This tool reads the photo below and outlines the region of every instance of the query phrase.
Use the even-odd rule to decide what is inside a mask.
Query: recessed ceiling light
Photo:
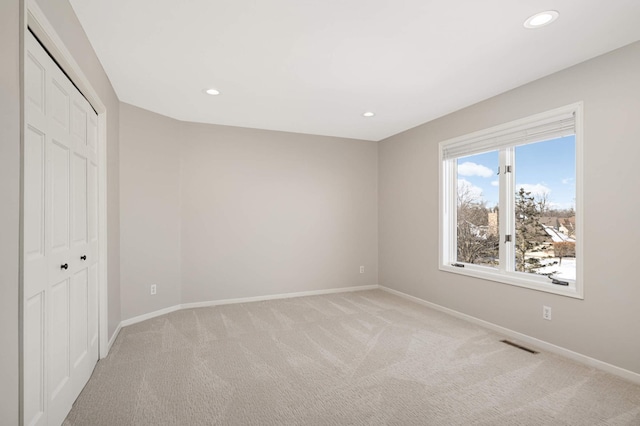
[[[210,95],[218,95],[221,93],[218,90],[214,89],[209,89],[205,90],[205,92]]]
[[[362,116],[367,117],[373,117],[375,114],[372,112],[366,112],[362,114],[364,115]]]
[[[557,19],[560,14],[556,11],[552,10],[538,13],[528,18],[524,23],[524,27],[531,29],[540,28],[544,26],[548,25]]]

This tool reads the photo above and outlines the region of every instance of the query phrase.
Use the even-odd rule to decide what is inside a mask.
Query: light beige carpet
[[[640,386],[548,353],[531,354],[500,342],[503,336],[378,290],[183,310],[123,328],[108,357],[99,362],[90,381],[81,394],[64,424],[70,425],[516,425],[640,425]]]

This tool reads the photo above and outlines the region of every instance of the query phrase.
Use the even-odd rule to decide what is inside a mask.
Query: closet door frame
[[[22,122],[24,127],[25,104],[24,99],[24,66],[26,55],[26,40],[29,32],[32,32],[87,100],[97,113],[98,143],[98,226],[98,335],[99,359],[105,358],[113,341],[109,341],[108,332],[107,253],[107,186],[106,182],[107,174],[107,109],[95,90],[38,5],[35,0],[24,0],[23,6],[24,22],[21,47],[22,79],[21,87],[23,101]],[[21,259],[20,263],[19,306],[20,313],[19,330],[21,354],[20,359],[20,412],[22,417],[24,401],[23,387],[24,367],[23,357],[24,337],[24,308],[23,304],[24,284],[23,278],[24,274],[23,244],[24,238],[24,222],[21,218],[20,233]],[[23,129],[21,137],[21,157],[24,162],[25,133]],[[24,164],[21,171],[21,199],[24,199]],[[118,334],[116,330],[114,337]]]

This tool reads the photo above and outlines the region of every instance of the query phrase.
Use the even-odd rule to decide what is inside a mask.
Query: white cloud
[[[485,178],[493,176],[494,172],[486,166],[471,162],[465,162],[458,165],[458,174],[464,176],[479,176]]]
[[[561,180],[562,184],[570,184],[574,182],[574,178],[566,178]]]
[[[551,189],[543,184],[516,184],[516,191],[519,191],[522,187],[526,192],[530,192],[532,196],[537,197],[544,195],[548,195],[551,193]]]
[[[491,186],[493,186],[498,187],[499,185],[499,180],[495,180],[491,182]]]
[[[464,195],[464,197],[474,201],[482,201],[483,192],[481,188],[462,178],[459,178],[457,182],[458,186],[458,195]]]

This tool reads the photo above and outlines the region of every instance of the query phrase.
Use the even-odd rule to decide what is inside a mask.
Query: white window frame
[[[583,222],[583,102],[578,102],[570,105],[441,142],[439,146],[440,205],[439,260],[439,270],[444,271],[579,299],[584,299],[583,252],[584,241]],[[500,157],[500,164],[513,166],[515,147],[527,143],[528,135],[533,128],[540,128],[546,124],[556,122],[571,114],[575,122],[571,134],[575,133],[576,161],[576,232],[578,236],[576,243],[576,280],[568,280],[569,286],[554,285],[548,277],[534,274],[515,271],[514,249],[507,247],[506,243],[512,246],[515,235],[515,221],[506,205],[513,205],[515,200],[515,188],[514,173],[500,173],[499,215],[500,255],[499,268],[464,263],[464,267],[452,266],[457,257],[457,220],[457,158],[478,153],[498,150]],[[504,241],[506,235],[511,235],[512,242],[508,243]],[[534,135],[531,140],[543,141]],[[517,138],[518,142],[509,142]]]

